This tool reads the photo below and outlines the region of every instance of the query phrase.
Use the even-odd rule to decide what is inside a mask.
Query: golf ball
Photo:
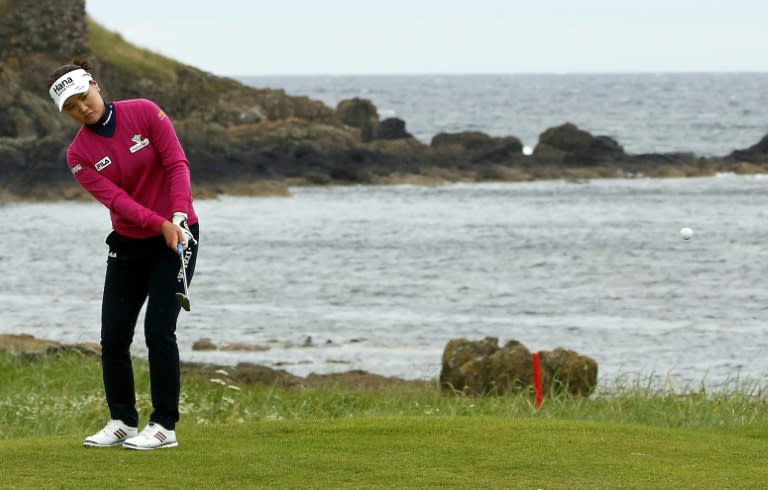
[[[686,240],[691,239],[694,233],[692,229],[687,227],[685,227],[680,230],[680,234],[683,239]]]

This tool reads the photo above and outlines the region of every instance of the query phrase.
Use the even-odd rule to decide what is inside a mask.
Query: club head
[[[182,293],[176,293],[176,298],[178,302],[184,310],[189,311],[190,311],[190,302],[188,297]]]

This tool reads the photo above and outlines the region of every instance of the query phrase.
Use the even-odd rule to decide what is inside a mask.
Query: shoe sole
[[[178,441],[170,443],[152,447],[141,447],[133,445],[125,444],[122,445],[123,448],[131,450],[147,451],[149,450],[169,448],[174,448],[178,446]]]
[[[121,445],[123,441],[119,441],[115,443],[110,445],[104,444],[94,443],[96,442],[85,441],[83,444],[84,447],[89,448],[106,448],[115,447]]]

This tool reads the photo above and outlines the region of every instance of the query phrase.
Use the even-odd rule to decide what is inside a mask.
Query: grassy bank
[[[520,487],[532,488],[615,487],[651,487],[762,488],[768,480],[768,398],[745,385],[717,393],[700,392],[684,394],[658,392],[636,386],[616,386],[589,399],[565,397],[547,399],[542,410],[535,409],[529,396],[473,398],[442,394],[433,383],[402,383],[370,389],[328,385],[281,388],[259,385],[238,385],[230,369],[185,374],[178,449],[136,454],[119,448],[92,451],[80,447],[83,437],[101,426],[105,420],[98,359],[71,354],[26,361],[5,353],[0,356],[0,488],[59,488],[130,487],[151,480],[153,488],[352,487]],[[147,367],[139,360],[136,365],[142,415],[149,413]]]

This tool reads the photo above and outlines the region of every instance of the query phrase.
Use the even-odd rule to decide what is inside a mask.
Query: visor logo
[[[59,95],[63,92],[66,88],[74,83],[72,77],[68,77],[64,79],[59,81],[53,88],[54,93],[58,96]]]

